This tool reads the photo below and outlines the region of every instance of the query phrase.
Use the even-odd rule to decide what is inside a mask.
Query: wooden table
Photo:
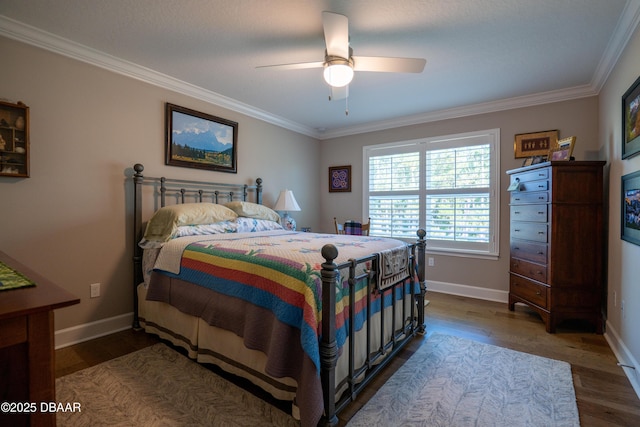
[[[56,426],[55,412],[40,412],[41,404],[47,402],[55,402],[54,321],[53,310],[79,303],[79,299],[19,262],[0,251],[0,261],[35,282],[36,286],[32,287],[0,291],[0,405],[4,402],[15,403],[14,409],[20,409],[16,404],[21,403],[22,413],[7,413],[5,405],[0,413],[0,425],[19,426],[23,425],[40,426]],[[29,412],[24,411],[25,404],[30,405]],[[38,409],[32,413],[33,407]]]

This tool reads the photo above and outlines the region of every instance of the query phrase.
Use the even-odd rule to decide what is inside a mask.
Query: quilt
[[[300,232],[272,231],[184,237],[170,241],[164,246],[157,259],[154,271],[207,288],[224,295],[236,298],[271,311],[278,320],[300,330],[301,347],[320,371],[319,348],[322,308],[321,264],[324,260],[320,254],[323,246],[330,243],[338,248],[338,257],[334,262],[339,265],[351,259],[366,258],[375,253],[379,257],[390,254],[390,258],[382,258],[375,264],[380,266],[376,272],[378,278],[384,277],[386,287],[393,279],[401,280],[409,276],[409,246],[400,240],[365,236],[350,236]],[[369,288],[366,278],[356,284],[355,295],[356,317],[349,320],[349,290],[346,271],[340,271],[336,300],[336,322],[338,347],[342,346],[346,340],[350,321],[354,322],[357,331],[366,321],[365,307],[367,298],[373,298],[373,312],[378,311],[412,291],[409,284],[398,288],[394,294],[390,293],[383,294]],[[361,272],[374,267],[370,261],[359,265]]]

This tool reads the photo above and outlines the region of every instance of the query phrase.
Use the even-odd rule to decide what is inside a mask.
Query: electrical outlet
[[[90,285],[90,296],[91,298],[95,298],[100,296],[100,283],[94,283]]]
[[[433,267],[435,263],[433,257],[429,257],[428,260],[428,266]]]

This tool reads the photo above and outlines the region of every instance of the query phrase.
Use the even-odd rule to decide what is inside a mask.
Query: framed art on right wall
[[[625,93],[622,98],[622,129],[623,133],[622,142],[622,159],[628,158],[640,153],[640,76]]]
[[[640,171],[632,173],[622,176],[622,203],[621,212],[622,216],[621,221],[621,239],[640,246]]]

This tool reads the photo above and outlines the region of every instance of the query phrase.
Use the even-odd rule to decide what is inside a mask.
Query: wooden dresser
[[[541,316],[548,332],[553,333],[560,322],[567,319],[581,319],[592,323],[597,333],[603,333],[603,318],[602,314],[604,245],[603,222],[603,168],[605,161],[554,161],[507,171],[510,178],[510,196],[510,274],[509,309],[514,311],[514,304],[518,302],[527,304]]]
[[[56,412],[41,411],[41,403],[57,402],[55,396],[54,319],[53,310],[81,302],[76,297],[2,252],[0,252],[0,261],[35,282],[37,286],[18,289],[7,290],[0,292],[0,403],[13,403],[15,406],[4,406],[0,414],[0,425],[11,426],[56,426]]]

